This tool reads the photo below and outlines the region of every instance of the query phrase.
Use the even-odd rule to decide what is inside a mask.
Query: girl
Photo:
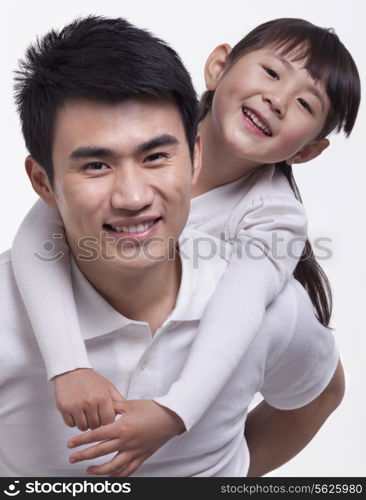
[[[316,262],[306,235],[306,218],[291,170],[292,163],[306,162],[319,155],[330,143],[325,137],[334,129],[350,134],[356,118],[360,96],[359,76],[352,58],[334,33],[298,19],[280,19],[258,26],[232,49],[227,45],[218,46],[208,58],[205,69],[207,91],[202,98],[200,134],[203,148],[203,168],[195,191],[189,223],[195,227],[235,243],[229,267],[206,312],[186,365],[179,379],[164,396],[154,400],[171,409],[182,419],[187,431],[195,424],[219,393],[237,366],[261,324],[266,306],[275,298],[293,273],[309,292],[319,319],[325,325],[329,325],[331,302],[328,281]],[[69,270],[68,247],[63,241],[62,223],[57,213],[37,202],[24,221],[15,239],[12,251],[14,271],[46,364],[49,378],[54,380],[58,407],[68,425],[84,430],[114,421],[113,398],[117,397],[115,387],[91,369],[79,329]],[[28,250],[51,240],[56,247],[56,259],[50,266]],[[35,299],[31,291],[43,279],[52,281],[53,295]],[[215,202],[218,198],[227,208],[217,213]],[[85,405],[91,394],[95,394],[92,404]],[[207,364],[201,364],[203,353]],[[97,412],[100,421],[94,423]]]

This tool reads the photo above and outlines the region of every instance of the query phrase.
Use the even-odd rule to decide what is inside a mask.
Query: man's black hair
[[[77,19],[59,31],[52,30],[27,48],[25,57],[20,63],[15,79],[15,98],[22,125],[22,130],[27,149],[34,158],[46,171],[52,183],[53,177],[52,150],[55,120],[58,109],[66,100],[75,99],[116,103],[132,97],[145,96],[174,98],[181,115],[192,157],[197,129],[197,98],[190,76],[176,52],[164,42],[145,30],[137,28],[122,18],[105,18],[96,15]]]

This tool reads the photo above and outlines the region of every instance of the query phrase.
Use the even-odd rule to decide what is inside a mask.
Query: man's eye
[[[301,105],[301,106],[312,114],[313,112],[311,107],[304,99],[300,98],[299,97],[298,101]]]
[[[89,163],[84,167],[86,171],[87,170],[101,171],[109,168],[107,165],[101,162],[91,162],[93,163]]]
[[[154,153],[148,156],[144,159],[144,162],[153,162],[160,159],[164,159],[168,158],[168,154],[160,152],[156,152],[158,153]]]
[[[275,71],[268,67],[263,67],[267,74],[273,78],[275,79],[279,79],[279,75]]]

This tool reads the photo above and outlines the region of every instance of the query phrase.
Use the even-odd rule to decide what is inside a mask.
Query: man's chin
[[[166,255],[157,255],[152,258],[147,258],[144,256],[137,256],[132,253],[129,255],[125,255],[122,257],[117,255],[113,258],[109,258],[108,260],[103,259],[99,259],[100,268],[105,272],[108,273],[112,272],[117,274],[119,273],[139,276],[141,273],[145,273],[167,261]]]
[[[169,248],[169,242],[150,242],[150,245],[144,244],[142,245],[124,241],[122,245],[109,245],[105,252],[101,252],[99,259],[101,262],[117,269],[124,270],[138,270],[151,268],[165,261],[171,260],[175,258],[174,246],[172,245],[173,248]]]

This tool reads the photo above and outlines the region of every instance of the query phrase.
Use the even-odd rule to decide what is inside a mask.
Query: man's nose
[[[263,95],[263,100],[269,105],[271,110],[280,118],[284,118],[286,111],[286,104],[284,96],[278,91],[276,92],[268,92]]]
[[[123,209],[133,211],[140,211],[149,207],[154,202],[154,190],[148,181],[148,178],[140,172],[138,172],[138,167],[131,166],[126,168],[118,175],[116,175],[111,196],[111,206],[115,209]]]

